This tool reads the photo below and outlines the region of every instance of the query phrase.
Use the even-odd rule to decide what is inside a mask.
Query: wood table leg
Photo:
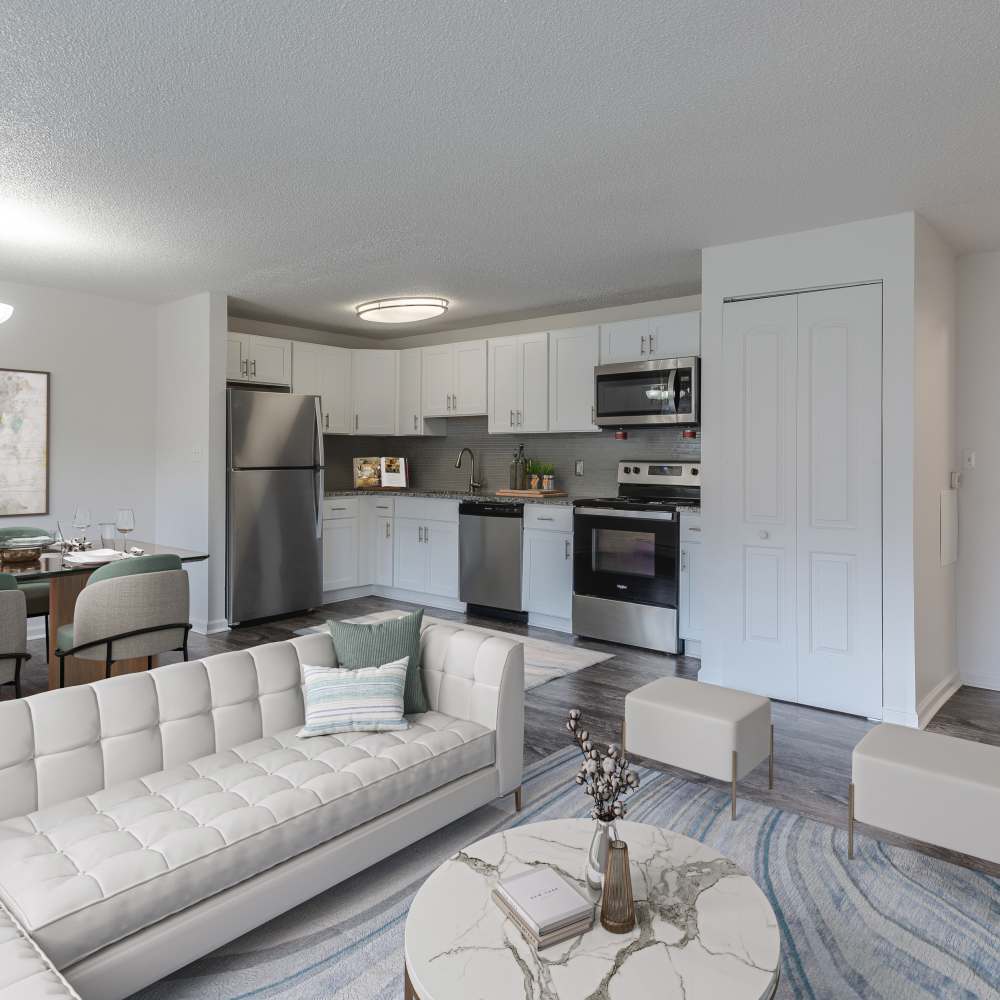
[[[404,1000],[419,1000],[419,999],[412,985],[406,966],[404,961]]]
[[[51,577],[49,582],[50,600],[48,667],[49,690],[60,687],[60,670],[59,657],[55,654],[59,627],[73,622],[74,611],[77,598],[89,578],[89,572]],[[65,657],[65,686],[92,682],[104,678],[106,669],[103,656],[101,660],[86,660],[75,657]],[[114,675],[148,670],[146,657],[115,661],[111,670]]]

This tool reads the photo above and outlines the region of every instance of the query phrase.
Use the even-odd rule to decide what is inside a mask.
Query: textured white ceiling
[[[508,0],[235,0],[110,2],[5,0],[0,30],[0,276],[158,302],[206,289],[230,292],[238,314],[397,337],[402,328],[373,328],[352,318],[351,304],[387,294],[426,292],[455,300],[447,318],[413,326],[414,331],[697,291],[700,247],[915,208],[924,212],[959,250],[1000,247],[1000,5],[994,0],[826,0],[822,2],[706,0]]]

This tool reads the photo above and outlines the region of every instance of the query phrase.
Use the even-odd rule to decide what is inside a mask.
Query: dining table
[[[48,580],[49,585],[49,614],[48,685],[50,690],[60,687],[60,664],[56,651],[58,630],[61,625],[72,624],[77,597],[86,585],[90,575],[103,564],[81,564],[66,558],[74,553],[44,552],[38,560],[30,563],[4,563],[0,569],[15,576],[21,582]],[[65,686],[88,683],[105,677],[105,660],[87,660],[69,656],[65,660]],[[183,564],[205,561],[209,558],[208,553],[189,550],[170,545],[136,540],[130,547],[141,549],[143,555],[176,554]],[[116,661],[111,669],[114,675],[148,670],[147,657],[141,657]]]

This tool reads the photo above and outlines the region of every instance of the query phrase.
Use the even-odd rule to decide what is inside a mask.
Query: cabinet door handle
[[[348,509],[345,507],[330,507],[329,509],[332,511],[344,511]]]
[[[453,410],[457,410],[457,394],[453,394],[452,397],[452,408]]]
[[[681,571],[684,572],[687,570],[687,553],[683,548],[681,551]]]
[[[249,373],[248,371],[249,363],[246,359],[240,361],[240,369],[242,377],[248,377]]]
[[[329,428],[329,415],[328,413],[324,415],[324,428],[328,430]]]
[[[418,543],[423,543],[423,528],[420,526],[418,526]]]
[[[523,421],[522,420],[522,412],[519,410],[516,411],[517,415],[517,422],[518,426],[521,426]]]
[[[702,529],[698,526],[688,526],[688,527],[687,531],[700,533]]]
[[[356,432],[359,428],[359,416],[356,412],[354,424]]]
[[[449,412],[451,409],[451,395],[450,393],[446,395],[446,408]]]
[[[646,351],[646,337],[644,334],[640,339],[640,345],[641,349],[640,350],[641,355],[645,355]]]
[[[649,353],[652,354],[655,349],[655,334],[649,334]]]
[[[759,530],[759,538],[762,540],[766,540],[770,537],[768,531],[764,530]]]
[[[390,536],[390,522],[386,519],[385,530],[385,537],[388,539]]]
[[[424,528],[424,542],[427,543],[429,542],[429,529],[426,525]]]
[[[594,423],[595,419],[595,407],[593,404],[591,407],[591,423]]]
[[[565,539],[565,559],[569,559],[571,554],[570,550],[571,544],[569,539]]]
[[[539,516],[538,515],[537,520],[542,521],[554,521],[554,518],[549,516]]]
[[[418,419],[416,414],[414,414],[413,417],[413,429],[417,431],[417,421]]]
[[[513,427],[514,425],[514,412],[512,409],[510,412],[510,426]]]
[[[251,375],[256,378],[256,361],[255,359],[251,361],[251,364],[252,368]]]

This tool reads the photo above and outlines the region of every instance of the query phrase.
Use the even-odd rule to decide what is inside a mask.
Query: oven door
[[[679,525],[676,514],[594,508],[577,508],[574,518],[574,594],[672,608],[677,608],[679,555]]]
[[[645,362],[608,365],[595,367],[595,423],[599,425],[692,424],[698,423],[698,359],[691,357]]]

